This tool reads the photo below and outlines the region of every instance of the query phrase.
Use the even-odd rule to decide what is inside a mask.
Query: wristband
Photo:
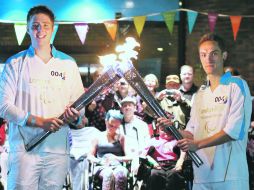
[[[36,124],[36,118],[32,116],[30,117],[32,117],[31,120],[31,126],[33,126],[33,128]]]
[[[81,124],[82,122],[82,117],[80,115],[79,118],[75,121],[71,123],[72,125],[77,126]]]
[[[31,115],[30,112],[28,112],[23,120],[23,121],[20,122],[20,126],[24,126],[28,125],[27,122],[30,115]]]

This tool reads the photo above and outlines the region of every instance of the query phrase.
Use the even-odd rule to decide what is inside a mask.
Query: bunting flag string
[[[67,24],[84,23],[90,24],[95,23],[93,24],[104,23],[106,21],[108,21],[108,19],[101,19],[103,20],[94,21],[94,22],[76,21],[69,21],[59,20],[54,23],[59,24]],[[202,15],[206,15],[210,14],[208,12],[196,11],[195,10],[180,8],[182,9],[173,9],[168,11],[174,12],[178,12],[182,11],[189,12],[197,12],[197,13]],[[26,24],[26,21],[22,20],[18,21],[10,20],[6,20],[0,19],[0,23],[21,23]],[[125,21],[132,20],[134,16],[132,17],[122,17],[115,20],[121,21]],[[162,14],[161,12],[157,12],[159,13],[155,13],[147,14],[146,17],[149,17],[158,16]],[[254,15],[238,15],[241,16],[243,18],[254,18]],[[231,15],[224,14],[218,13],[218,17],[230,17]]]
[[[208,15],[208,22],[210,31],[214,31],[218,17],[229,17],[231,23],[234,40],[236,40],[237,36],[240,26],[240,24],[243,18],[254,18],[254,15],[241,15],[237,16],[218,13],[203,12],[187,9],[173,9],[175,10],[170,10],[166,12],[154,13],[149,14],[141,16],[125,17],[113,20],[100,20],[93,22],[87,22],[89,23],[83,21],[79,22],[75,21],[56,21],[54,27],[54,32],[51,39],[51,43],[53,43],[56,34],[58,29],[59,24],[73,24],[75,27],[77,33],[82,44],[84,44],[88,30],[88,24],[93,23],[104,23],[107,30],[112,39],[115,40],[116,35],[118,27],[117,24],[118,21],[129,21],[133,19],[135,27],[139,36],[140,36],[143,30],[144,25],[146,21],[147,17],[159,16],[163,16],[165,22],[170,33],[172,34],[174,25],[174,20],[176,12],[184,11],[187,12],[188,28],[189,34],[191,34],[196,21],[198,15]],[[22,21],[4,20],[0,19],[0,23],[13,23],[17,39],[19,45],[21,45],[26,33],[26,22]]]

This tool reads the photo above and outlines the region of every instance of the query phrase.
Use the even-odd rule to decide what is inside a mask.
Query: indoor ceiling
[[[79,0],[5,0],[1,2],[0,11],[0,21],[25,21],[27,12],[31,7],[42,4],[47,6],[53,10],[55,14],[58,21],[80,22],[95,23],[101,22],[101,21],[115,18],[115,13],[120,12],[124,18],[129,18],[129,20],[134,16],[149,15],[179,8],[178,0],[147,0],[143,1],[139,0]],[[147,20],[156,20],[154,21],[162,20],[162,17],[158,16],[149,16]]]
[[[30,0],[8,0],[1,4],[0,9],[0,62],[4,62],[8,57],[18,52],[27,48],[30,43],[30,39],[27,33],[22,43],[19,47],[14,28],[14,23],[25,20],[27,11],[31,7],[38,4],[44,4],[50,7],[56,14],[57,22],[60,22],[58,30],[55,37],[54,44],[56,48],[65,52],[74,57],[79,65],[90,64],[94,64],[98,63],[98,56],[112,52],[117,44],[121,43],[127,36],[134,36],[141,44],[140,53],[139,57],[145,59],[151,57],[160,57],[171,52],[171,48],[176,48],[175,40],[169,32],[164,21],[161,20],[161,16],[158,14],[154,14],[158,16],[148,16],[141,37],[138,37],[135,27],[132,20],[133,16],[148,15],[178,8],[178,0],[148,0],[144,1],[136,0],[137,1],[129,0],[122,1],[116,0],[61,0],[48,1]],[[72,23],[83,21],[84,22],[96,18],[100,21],[106,19],[114,19],[116,13],[121,13],[123,20],[118,22],[118,28],[117,37],[115,41],[111,39],[104,25],[100,23],[88,23],[89,29],[84,46],[80,41],[74,26]],[[87,7],[92,7],[98,10],[90,11],[90,17],[87,17],[87,12],[78,12],[83,10],[87,10]],[[158,51],[157,48],[163,48],[163,51]],[[63,21],[68,21],[65,23],[60,23]]]

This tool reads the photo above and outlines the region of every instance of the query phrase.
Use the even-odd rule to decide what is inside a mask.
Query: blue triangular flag
[[[51,43],[52,45],[55,38],[58,28],[59,25],[57,24],[54,25],[54,30],[51,37],[50,41],[50,45]]]
[[[188,22],[188,28],[189,34],[192,32],[194,25],[196,21],[197,15],[198,17],[198,12],[194,11],[189,11],[187,12]]]

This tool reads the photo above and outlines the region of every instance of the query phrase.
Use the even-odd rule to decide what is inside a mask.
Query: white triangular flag
[[[74,25],[80,40],[83,45],[85,42],[86,36],[89,29],[89,28],[88,24],[84,23],[77,23]]]
[[[27,25],[23,23],[15,23],[14,26],[15,31],[18,43],[18,45],[21,45],[26,33],[27,29]]]

